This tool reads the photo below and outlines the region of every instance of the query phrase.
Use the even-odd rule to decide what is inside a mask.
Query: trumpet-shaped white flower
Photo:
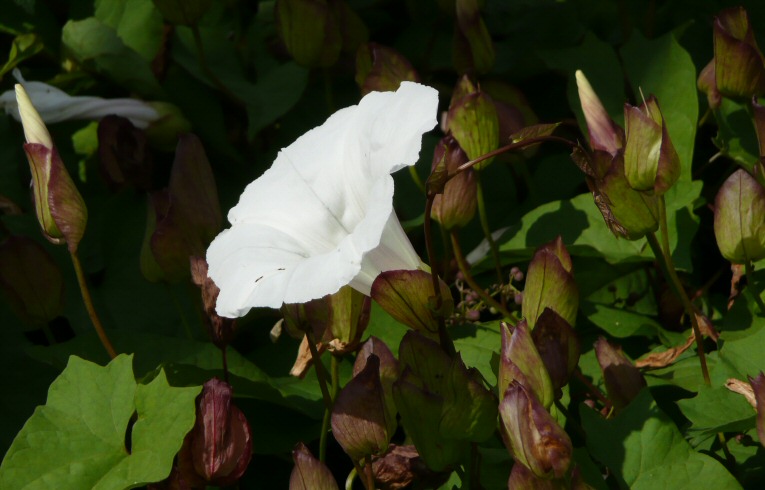
[[[382,271],[418,269],[422,263],[405,234],[393,210],[392,202],[394,185],[391,173],[418,161],[422,134],[435,127],[438,100],[436,89],[405,81],[396,92],[371,92],[359,104],[336,112],[322,125],[308,132],[280,152],[271,168],[247,187],[228,217],[233,226],[219,235],[208,248],[209,275],[221,289],[216,308],[220,315],[231,317],[242,316],[252,307],[279,307],[284,303],[301,303],[333,293],[348,284],[366,295],[370,293],[372,282]]]
[[[98,120],[107,115],[116,115],[128,118],[137,128],[145,128],[152,122],[160,117],[159,112],[146,102],[137,99],[127,98],[106,99],[93,96],[71,96],[56,87],[41,82],[24,80],[17,68],[12,73],[17,80],[25,89],[44,122],[49,124],[74,119],[83,119]],[[17,120],[21,121],[15,92],[11,90],[0,94],[0,107]]]

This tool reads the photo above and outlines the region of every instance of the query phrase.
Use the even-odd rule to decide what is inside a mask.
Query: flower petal
[[[358,105],[338,111],[321,126],[310,131],[280,152],[271,168],[247,187],[228,217],[233,227],[219,235],[207,251],[211,277],[221,289],[217,307],[219,314],[240,316],[255,306],[280,307],[282,303],[299,303],[333,293],[347,283],[368,295],[373,279],[383,270],[417,268],[421,263],[397,220],[392,208],[393,180],[389,174],[418,160],[422,134],[436,125],[437,93],[431,88],[405,81],[397,92],[369,93]]]
[[[39,81],[25,81],[18,70],[14,70],[13,75],[25,89],[44,122],[49,124],[74,119],[90,119],[97,120],[108,115],[118,115],[128,119],[137,127],[144,129],[153,121],[159,118],[159,112],[146,102],[140,100],[128,98],[107,99],[91,96],[71,96],[54,86]],[[18,105],[12,91],[8,91],[0,95],[0,106],[15,119],[20,120]]]

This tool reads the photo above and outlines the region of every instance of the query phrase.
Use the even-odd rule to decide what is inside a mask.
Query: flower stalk
[[[761,297],[761,293],[755,286],[753,274],[754,274],[754,268],[752,262],[748,261],[745,266],[746,275],[747,281],[747,286],[752,294],[755,302],[760,310],[761,314],[765,314],[765,304]]]
[[[456,349],[451,338],[446,330],[445,319],[442,311],[444,302],[440,288],[438,272],[433,268],[431,272],[433,288],[435,299],[436,317],[438,320],[438,326],[439,340],[442,348],[451,356],[456,355]],[[431,217],[433,205],[435,198],[435,193],[427,196],[425,211],[424,222],[424,231],[429,263],[436,265],[436,260],[433,242],[432,225]]]
[[[695,312],[695,308],[688,297],[675,270],[674,265],[669,252],[665,254],[654,232],[650,232],[646,236],[649,244],[663,272],[671,287],[682,303],[686,313],[690,318],[696,344],[703,377],[706,385],[711,385],[710,377],[706,361],[703,340]],[[662,205],[660,215],[662,231],[665,233],[667,229],[666,220],[666,212]]]
[[[502,272],[501,263],[498,246],[492,235],[490,226],[489,226],[485,203],[482,181],[479,174],[476,179],[476,197],[480,223],[485,237],[489,245],[497,275],[498,283],[500,289],[504,282]],[[505,304],[504,297],[501,297],[501,302],[504,307]]]
[[[472,290],[476,292],[486,304],[494,308],[502,314],[505,318],[514,319],[514,317],[505,306],[497,301],[482,288],[477,283],[470,272],[470,267],[462,252],[456,232],[452,231],[450,236],[455,258],[458,266],[463,275],[465,280]]]
[[[71,258],[78,282],[84,304],[98,336],[101,342],[111,359],[117,358],[117,353],[104,329],[102,324],[95,310],[92,299],[80,261],[76,251],[70,253]]]

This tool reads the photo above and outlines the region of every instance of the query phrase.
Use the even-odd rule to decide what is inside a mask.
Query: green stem
[[[324,366],[321,361],[320,355],[316,347],[316,341],[310,326],[305,331],[307,340],[311,354],[317,378],[322,394],[325,406],[325,408],[331,412],[333,404],[331,395],[327,386],[327,375]]]
[[[41,327],[47,342],[49,346],[51,346],[57,344],[57,342],[53,333],[48,324],[43,324],[42,327]]]
[[[501,287],[504,283],[502,274],[499,250],[497,245],[493,238],[488,221],[488,217],[486,211],[482,181],[480,174],[476,174],[477,195],[476,196],[479,215],[481,226],[485,237],[489,245],[497,274],[498,284]],[[504,307],[504,297],[501,297],[501,301]]]
[[[426,189],[425,185],[419,175],[414,165],[408,167],[410,175],[414,183],[423,194],[426,194]]]
[[[237,105],[244,106],[245,104],[243,100],[238,97],[226,87],[210,68],[207,61],[202,40],[201,33],[197,24],[190,25],[192,32],[194,41],[197,52],[199,67],[212,84],[228,98]]]
[[[665,255],[655,235],[652,231],[646,236],[649,244],[667,280],[674,291],[681,301],[687,314],[690,318],[695,340],[696,341],[697,351],[705,384],[711,385],[710,378],[706,361],[703,340],[695,312],[695,308],[688,297],[676,272],[670,254]],[[661,219],[666,222],[666,213],[662,213]],[[662,224],[662,229],[666,228],[666,224]]]
[[[117,354],[103,327],[101,322],[95,310],[80,261],[76,252],[71,252],[70,254],[77,278],[84,304],[98,336],[102,344],[112,360],[117,356]]]
[[[367,481],[367,488],[370,490],[375,490],[375,484],[372,465],[371,455],[367,454],[365,457],[365,463],[364,468]]]
[[[753,275],[754,271],[754,267],[749,260],[745,265],[747,282],[747,287],[750,291],[754,297],[754,299],[759,308],[761,313],[765,315],[765,304],[762,299],[760,291],[756,288]]]
[[[353,490],[353,483],[357,475],[357,470],[356,466],[353,467],[346,479],[345,484],[345,490]]]
[[[325,407],[320,438],[320,461],[324,463],[326,456],[326,450],[331,419],[331,411]],[[339,362],[334,354],[331,358],[331,379],[330,394],[334,404],[339,387]]]
[[[494,308],[502,314],[506,318],[513,319],[513,315],[508,311],[506,307],[498,302],[493,298],[481,287],[477,283],[470,272],[470,267],[463,254],[457,237],[456,232],[452,231],[451,236],[451,242],[457,264],[465,279],[465,281],[483,300],[486,304]]]
[[[432,284],[436,301],[436,314],[439,324],[439,338],[440,344],[447,354],[453,357],[457,353],[454,344],[446,329],[445,319],[443,313],[443,296],[442,298],[438,274],[436,268],[436,258],[433,244],[431,215],[435,194],[427,197],[425,210],[424,223],[424,228],[426,247],[431,268]]]
[[[170,284],[165,282],[165,288],[168,294],[171,298],[173,305],[177,312],[179,316],[186,335],[189,340],[194,340],[194,337],[187,319],[184,313],[179,300],[173,292]]]

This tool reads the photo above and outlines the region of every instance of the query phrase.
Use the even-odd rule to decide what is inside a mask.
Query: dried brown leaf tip
[[[226,347],[232,339],[235,333],[236,321],[233,319],[222,317],[217,314],[215,308],[217,298],[220,291],[213,281],[207,274],[208,268],[206,260],[201,257],[194,256],[190,258],[190,263],[192,279],[193,283],[200,287],[204,311],[206,315],[205,325],[213,343],[218,347],[222,349]]]

